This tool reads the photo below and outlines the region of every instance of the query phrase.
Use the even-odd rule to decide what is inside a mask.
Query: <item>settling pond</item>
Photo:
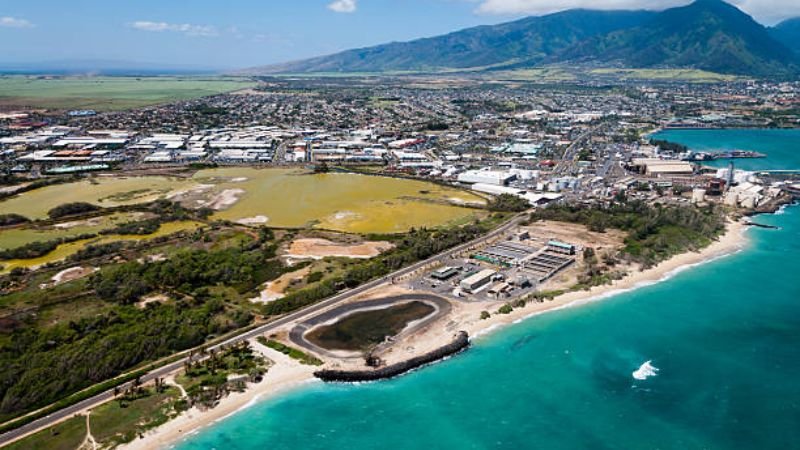
[[[66,202],[88,202],[106,207],[141,203],[163,198],[179,200],[188,206],[213,206],[218,209],[213,218],[279,227],[314,227],[354,233],[402,233],[413,227],[428,227],[467,222],[480,212],[459,205],[483,205],[485,201],[472,193],[420,181],[342,173],[312,174],[302,169],[259,169],[238,167],[203,170],[188,178],[152,176],[139,177],[97,176],[89,180],[37,189],[0,202],[0,213],[16,213],[35,220],[45,218],[49,210]]]
[[[353,351],[364,350],[381,343],[388,337],[397,335],[413,322],[426,318],[435,312],[436,308],[430,304],[420,301],[413,301],[380,309],[368,310],[353,313],[329,325],[321,326],[312,330],[305,336],[308,341],[324,349]]]

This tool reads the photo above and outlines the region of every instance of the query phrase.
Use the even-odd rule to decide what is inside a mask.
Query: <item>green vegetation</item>
[[[192,405],[200,403],[206,407],[213,407],[219,399],[228,394],[231,390],[244,391],[246,382],[260,382],[267,370],[267,364],[265,358],[255,355],[247,341],[243,341],[235,345],[225,348],[218,352],[213,350],[203,353],[198,361],[188,362],[184,365],[184,374],[177,379],[185,389]]]
[[[676,153],[683,153],[689,150],[685,145],[664,140],[651,139],[649,144],[660,147],[663,150],[670,151]]]
[[[52,219],[58,219],[66,217],[84,214],[101,210],[99,206],[84,202],[75,202],[73,203],[68,203],[55,207],[48,211],[48,216]]]
[[[190,99],[213,95],[254,86],[252,82],[245,79],[225,77],[48,77],[5,76],[0,78],[0,105],[66,109],[119,110]]]
[[[298,360],[301,364],[319,366],[324,363],[316,357],[307,354],[299,350],[281,343],[275,340],[268,339],[263,336],[258,336],[257,341],[263,345],[286,355],[293,359]]]
[[[394,336],[401,332],[409,323],[426,317],[435,311],[435,307],[423,302],[415,301],[375,310],[371,310],[353,313],[330,325],[318,327],[307,334],[307,338],[313,343],[323,348],[333,350],[367,350],[372,347],[383,342],[388,337]]]
[[[0,260],[21,259],[34,259],[48,254],[53,251],[59,246],[65,243],[73,242],[86,239],[91,239],[97,235],[91,234],[84,234],[82,235],[74,236],[67,238],[61,238],[48,241],[35,241],[13,249],[4,250],[0,250]]]
[[[361,73],[368,72],[440,72],[455,69],[463,71],[498,70],[502,68],[528,68],[547,58],[554,57],[564,50],[586,39],[624,28],[636,26],[651,17],[651,13],[624,11],[607,12],[601,11],[575,10],[563,13],[523,19],[496,25],[470,28],[446,35],[403,43],[393,43],[362,49],[345,51],[332,55],[284,64],[270,69],[282,73],[315,72],[315,74],[337,72]]]
[[[318,174],[331,172],[330,171],[330,169],[326,162],[323,161],[314,165],[314,173]]]
[[[154,233],[160,228],[162,221],[161,219],[149,219],[145,220],[128,222],[121,224],[111,229],[102,231],[101,234],[132,235],[146,235]]]
[[[0,310],[5,318],[0,324],[0,392],[0,421],[9,421],[0,431],[8,430],[145,374],[157,360],[174,358],[177,353],[205,345],[225,335],[252,325],[255,313],[282,314],[387,273],[471,239],[505,221],[509,215],[497,213],[480,223],[440,230],[421,229],[402,235],[378,236],[395,242],[396,248],[372,260],[325,259],[314,263],[311,280],[279,301],[259,306],[250,302],[262,284],[298,267],[284,267],[275,253],[281,242],[294,236],[291,232],[218,223],[194,231],[140,242],[100,243],[80,249],[70,259],[70,264],[78,261],[100,269],[89,277],[54,285],[50,280],[64,265],[47,266],[35,271],[17,270],[0,277]],[[134,210],[159,216],[177,213],[179,207],[166,201],[149,204],[109,208],[102,213]],[[289,347],[278,349],[313,365],[320,362]],[[12,419],[39,408],[43,410],[12,422]]]
[[[602,232],[609,228],[615,228],[628,232],[621,255],[631,261],[640,263],[643,268],[648,268],[672,256],[689,251],[698,250],[708,245],[725,230],[725,218],[722,212],[711,206],[703,209],[689,206],[651,206],[641,201],[614,202],[609,207],[597,206],[577,206],[557,205],[538,210],[531,215],[532,220],[551,220],[585,224],[591,231]]]
[[[319,283],[291,293],[264,306],[262,310],[265,315],[276,315],[293,311],[335,294],[344,288],[352,288],[371,280],[385,275],[418,261],[426,259],[447,249],[476,238],[493,227],[493,220],[489,220],[476,224],[439,230],[420,229],[411,231],[397,240],[395,248],[375,258],[361,262],[351,267],[342,275],[326,279]],[[370,240],[381,240],[387,236],[366,236]]]
[[[126,243],[121,241],[102,244],[89,245],[79,250],[66,259],[71,262],[77,262],[82,261],[119,254],[122,249],[126,247]]]
[[[485,311],[481,311],[480,315],[480,319],[482,320],[486,320],[490,318],[491,316],[491,314],[487,311],[483,310]]]
[[[489,204],[488,207],[491,211],[502,212],[521,212],[530,208],[530,205],[528,201],[518,196],[509,194],[501,194],[493,199]]]
[[[500,307],[497,312],[499,314],[510,314],[513,310],[513,309],[512,305],[507,303]]]
[[[577,283],[571,290],[587,290],[593,287],[609,284],[616,280],[622,279],[627,274],[622,270],[615,270],[614,268],[618,262],[617,258],[612,254],[604,254],[602,260],[598,256],[594,249],[590,247],[586,247],[583,252],[584,271],[578,275]]]
[[[0,214],[0,227],[16,225],[30,222],[30,219],[18,214]]]
[[[710,71],[687,68],[681,69],[642,69],[620,68],[603,68],[590,70],[589,75],[606,76],[611,76],[617,79],[625,80],[662,81],[686,81],[696,83],[711,83],[731,81],[735,81],[737,77],[733,75],[727,75]]]
[[[226,310],[224,303],[217,298],[204,301],[183,301],[173,304],[152,304],[143,309],[129,306],[116,308],[106,315],[57,325],[47,329],[26,328],[13,333],[0,351],[0,363],[5,368],[0,375],[0,417],[8,417],[52,403],[71,393],[116,376],[143,362],[150,361],[202,344],[209,335],[222,333],[248,325],[251,317],[246,313]]]
[[[90,281],[90,285],[101,299],[122,304],[131,304],[137,302],[145,295],[159,291],[177,292],[183,295],[198,297],[207,297],[208,293],[201,288],[224,283],[232,287],[239,293],[245,293],[253,290],[262,283],[276,278],[285,272],[280,262],[275,260],[274,247],[266,250],[259,249],[250,251],[234,248],[213,252],[202,250],[193,250],[178,253],[168,260],[147,264],[134,261],[108,268],[93,276]]]
[[[89,423],[92,434],[96,441],[103,446],[114,447],[132,441],[149,430],[165,423],[179,414],[183,409],[183,404],[178,389],[174,387],[167,387],[160,382],[153,388],[138,387],[133,391],[119,397],[113,402],[106,403],[92,410],[90,414]]]
[[[47,279],[44,274],[26,282],[31,288],[0,297],[4,307],[16,304],[37,304],[42,315],[52,307],[63,316],[66,308],[81,299],[100,309],[102,314],[82,314],[77,309],[72,318],[38,324],[32,318],[12,326],[0,340],[0,364],[5,368],[0,375],[0,419],[6,419],[59,400],[88,386],[105,381],[143,364],[204,343],[208,338],[250,325],[252,307],[241,295],[253,293],[258,285],[280,275],[284,270],[275,255],[274,243],[251,240],[245,244],[216,251],[197,249],[178,250],[167,260],[146,265],[134,262],[106,266],[90,278],[42,291],[37,285]],[[172,301],[133,305],[149,292],[168,294]],[[27,275],[23,274],[17,278],[7,277],[3,281],[13,288],[25,282]],[[97,247],[91,252],[104,253],[109,247]],[[223,243],[227,238],[221,231],[217,239]]]
[[[8,445],[5,450],[31,450],[36,449],[59,450],[76,450],[84,440],[87,432],[86,425],[86,420],[84,416],[75,416],[61,423],[48,428]]]

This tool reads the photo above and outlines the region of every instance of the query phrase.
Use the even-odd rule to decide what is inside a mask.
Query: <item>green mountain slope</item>
[[[767,29],[737,8],[720,0],[699,0],[687,6],[666,10],[640,26],[599,36],[580,43],[553,58],[559,61],[587,61],[618,64],[634,68],[649,68],[666,67],[693,68],[723,73],[762,76],[780,76],[789,74],[795,71],[793,54],[783,45],[773,39]]]
[[[797,54],[800,55],[800,18],[793,18],[785,21],[770,29],[770,33],[772,37],[792,50]]]
[[[772,36],[798,47],[800,40],[795,37],[800,24],[791,22],[769,30],[734,6],[722,0],[697,0],[692,4],[659,12],[571,10],[539,17],[531,17],[499,25],[470,28],[442,36],[346,51],[332,55],[248,70],[248,74],[347,72],[430,72],[444,70],[500,70],[538,67],[549,64],[580,64],[592,67],[665,68],[697,69],[726,74],[783,78],[797,76],[800,58]]]
[[[309,72],[374,72],[397,71],[428,71],[442,69],[482,67],[524,60],[535,63],[586,38],[637,25],[652,17],[654,13],[642,11],[607,11],[571,10],[540,17],[531,17],[503,24],[470,28],[442,36],[353,50],[307,60],[254,69],[254,72],[268,73]]]

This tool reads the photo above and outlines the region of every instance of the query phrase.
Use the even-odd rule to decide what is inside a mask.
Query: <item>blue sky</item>
[[[659,9],[685,3],[689,0],[229,0],[221,1],[199,0],[32,0],[18,1],[0,0],[0,63],[25,63],[76,60],[110,60],[214,68],[234,68],[255,66],[315,56],[350,48],[440,34],[475,25],[496,23],[531,14],[542,14],[572,7]],[[800,14],[800,0],[733,0],[741,7],[766,23],[773,23],[782,18]]]

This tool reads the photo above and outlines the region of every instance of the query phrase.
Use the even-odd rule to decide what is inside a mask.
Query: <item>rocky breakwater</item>
[[[469,347],[470,343],[468,333],[464,331],[460,331],[452,342],[439,348],[420,356],[404,361],[373,370],[354,371],[332,370],[321,370],[314,373],[317,378],[327,382],[351,382],[374,381],[392,378],[422,366],[429,364],[460,352]]]

